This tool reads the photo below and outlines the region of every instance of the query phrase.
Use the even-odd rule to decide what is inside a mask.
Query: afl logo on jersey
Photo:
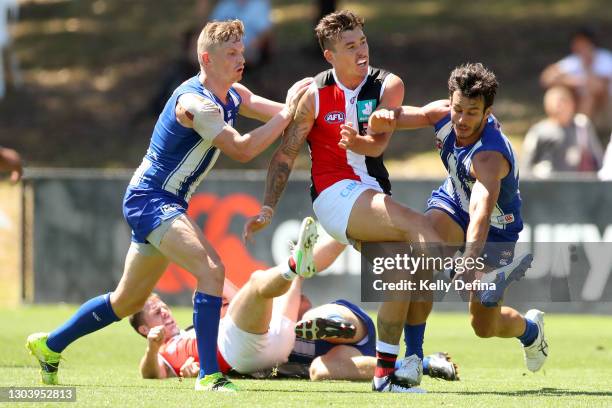
[[[345,115],[343,112],[337,111],[334,111],[327,113],[324,118],[327,123],[330,124],[343,123],[345,119]]]

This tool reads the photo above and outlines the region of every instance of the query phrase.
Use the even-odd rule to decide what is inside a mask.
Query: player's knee
[[[309,369],[310,381],[320,381],[329,378],[329,376],[326,368],[322,361],[321,357],[316,357],[312,362]]]
[[[475,335],[481,338],[489,338],[495,336],[495,329],[494,325],[473,319],[471,323]]]
[[[255,286],[260,282],[264,273],[265,272],[261,270],[257,270],[253,272],[252,272],[250,276],[249,277],[248,283]]]
[[[195,277],[199,280],[206,280],[210,282],[213,281],[222,286],[225,278],[225,266],[220,262],[215,263],[203,265],[194,272]]]
[[[116,291],[111,298],[111,306],[117,317],[122,318],[129,316],[138,312],[143,309],[145,304],[148,297],[148,293],[146,296],[140,296],[134,295],[130,296],[122,294],[115,295]]]

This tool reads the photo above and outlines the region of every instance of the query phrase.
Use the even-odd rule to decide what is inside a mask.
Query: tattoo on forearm
[[[283,193],[287,183],[291,170],[289,164],[283,161],[274,161],[274,158],[270,165],[267,176],[265,193],[264,198],[264,204],[273,208],[275,208]]]
[[[296,158],[302,145],[306,139],[312,127],[313,114],[309,106],[303,99],[300,103],[295,117],[287,128],[284,134],[280,148],[281,152],[290,157]]]
[[[272,159],[269,166],[264,197],[264,205],[275,208],[285,188],[295,160],[312,127],[313,115],[311,110],[303,98],[298,107],[296,116],[284,133],[281,144]]]

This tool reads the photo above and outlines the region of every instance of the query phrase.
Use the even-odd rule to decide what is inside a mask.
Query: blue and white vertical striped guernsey
[[[188,93],[193,93],[201,96],[218,106],[224,114],[224,122],[233,127],[241,101],[239,94],[231,87],[228,93],[226,105],[199,82],[199,77],[195,76],[178,87],[167,102],[155,126],[149,147],[143,161],[132,177],[124,198],[123,207],[124,216],[132,230],[132,240],[137,243],[148,243],[148,235],[164,222],[186,212],[190,197],[213,166],[221,151],[212,144],[214,135],[201,136],[193,129],[184,127],[176,121],[175,109],[179,96]]]
[[[442,186],[432,195],[432,199],[442,197],[449,197],[452,201],[454,212],[464,221],[469,222],[469,204],[472,187],[477,180],[470,174],[472,159],[475,154],[482,151],[496,151],[502,154],[510,164],[510,170],[507,176],[502,179],[499,197],[491,215],[490,224],[496,231],[508,236],[509,240],[516,240],[523,226],[520,210],[521,206],[521,199],[519,189],[519,172],[515,156],[509,141],[501,131],[499,122],[490,115],[480,138],[473,144],[462,147],[456,146],[456,135],[453,129],[449,114],[435,124],[436,142],[442,161],[448,172],[448,177]]]
[[[194,93],[208,99],[220,107],[224,113],[224,120],[228,125],[233,126],[241,102],[241,98],[234,88],[230,88],[226,105],[210,91],[204,87],[196,75],[179,86],[168,100],[155,126],[148,150],[140,166],[136,171],[130,183],[130,187],[139,190],[163,190],[172,194],[187,203],[194,191],[214,165],[220,153],[219,149],[212,145],[212,140],[205,140],[194,130],[180,125],[176,119],[175,109],[178,98],[182,95],[188,93]]]

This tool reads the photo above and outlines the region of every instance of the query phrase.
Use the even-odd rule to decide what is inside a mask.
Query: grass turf
[[[415,403],[417,407],[436,406],[504,407],[509,406],[612,406],[612,317],[577,315],[546,315],[546,326],[551,355],[542,373],[530,374],[525,368],[521,349],[515,339],[479,339],[472,334],[466,314],[433,313],[429,319],[424,352],[449,351],[459,365],[462,381],[452,383],[424,378],[422,386],[430,392],[425,395],[376,394],[371,392],[369,383],[330,382],[313,383],[306,381],[271,380],[235,380],[242,392],[233,396],[192,392],[193,380],[144,380],[139,378],[138,363],[145,346],[145,340],[135,334],[126,320],[78,341],[66,350],[60,370],[60,383],[77,386],[77,402],[66,406],[158,407],[189,406],[237,406],[244,404],[251,406],[407,406]],[[24,348],[25,339],[30,332],[50,330],[70,316],[75,306],[55,305],[0,309],[0,319],[4,328],[0,336],[3,351],[0,355],[0,386],[35,386],[39,384],[38,366]],[[177,307],[175,314],[180,324],[189,324],[191,310]],[[29,403],[37,407],[51,404]]]

